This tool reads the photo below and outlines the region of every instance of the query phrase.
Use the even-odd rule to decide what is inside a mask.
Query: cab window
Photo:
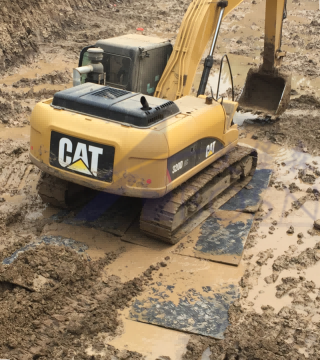
[[[131,59],[127,57],[106,53],[105,52],[102,61],[106,75],[106,82],[113,85],[117,85],[122,87],[126,87],[128,85],[130,76],[131,66]],[[88,55],[88,52],[85,52],[83,58],[82,62],[82,66],[86,66],[90,63]],[[86,82],[87,75],[85,73],[82,77],[82,83]]]

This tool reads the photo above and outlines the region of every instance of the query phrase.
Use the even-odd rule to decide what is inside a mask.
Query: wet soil
[[[314,155],[319,155],[320,153],[319,143],[320,139],[320,117],[318,111],[304,113],[300,111],[292,111],[288,110],[285,114],[275,119],[267,118],[259,118],[251,120],[247,120],[243,127],[242,138],[253,138],[257,140],[265,141],[282,146],[290,147],[302,152],[307,152]]]
[[[223,341],[193,335],[185,348],[183,359],[245,360],[250,359],[320,359],[319,341],[320,327],[319,302],[319,232],[312,225],[320,216],[316,210],[319,203],[319,157],[320,129],[320,66],[320,34],[318,0],[294,0],[288,3],[288,16],[283,29],[283,50],[288,51],[282,69],[293,72],[291,99],[287,112],[278,117],[266,117],[259,114],[238,114],[241,141],[252,146],[257,146],[261,154],[260,166],[266,163],[275,170],[269,193],[257,217],[246,246],[243,262],[247,269],[241,281],[241,297],[229,310],[230,323]],[[41,173],[28,160],[29,116],[36,102],[51,97],[55,92],[71,86],[71,70],[76,66],[80,50],[98,39],[136,32],[137,27],[144,28],[143,34],[174,39],[189,2],[119,0],[114,2],[94,0],[42,1],[25,0],[21,1],[5,1],[0,11],[2,31],[0,37],[0,188],[0,261],[40,236],[56,209],[46,207],[36,193],[36,183]],[[95,353],[102,353],[104,359],[139,359],[144,357],[132,348],[117,349],[104,340],[121,334],[123,328],[119,312],[130,304],[131,300],[144,290],[158,269],[157,265],[148,266],[132,279],[124,279],[104,271],[125,253],[125,249],[107,251],[102,258],[89,261],[84,255],[64,246],[40,245],[19,255],[10,266],[0,265],[0,357],[14,359],[94,359],[100,355],[89,355],[88,346]],[[234,76],[236,98],[240,95],[249,68],[258,66],[262,59],[263,43],[263,16],[264,0],[246,0],[223,22],[216,50],[214,67],[210,84],[216,90],[218,68],[221,56],[229,52]],[[230,97],[230,82],[224,69],[220,93]],[[31,290],[35,275],[43,283],[37,291]],[[286,233],[291,225],[295,229],[293,234]],[[19,275],[21,282],[14,281]]]
[[[101,260],[91,261],[65,246],[54,246],[40,245],[39,247],[26,251],[17,258],[12,266],[0,268],[0,301],[1,305],[0,348],[1,355],[8,358],[31,359],[67,358],[90,359],[90,355],[85,355],[85,350],[89,344],[94,348],[104,348],[101,337],[97,339],[97,334],[116,335],[120,323],[116,312],[127,306],[131,299],[141,292],[148,283],[148,277],[156,268],[150,269],[147,273],[122,284],[117,277],[110,277],[102,282],[99,278],[102,269],[114,261],[119,254],[115,252],[108,253]],[[45,284],[37,291],[32,291],[27,287],[32,284],[35,273],[38,279],[45,279]],[[120,354],[119,359],[129,358],[136,359],[142,358],[137,354],[127,352],[124,357]],[[118,351],[111,347],[107,349],[110,355],[118,355]],[[17,277],[26,287],[15,285]],[[2,261],[9,249],[0,254]]]

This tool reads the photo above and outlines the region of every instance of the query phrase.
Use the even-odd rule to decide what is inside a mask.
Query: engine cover
[[[107,120],[112,120],[118,122],[124,123],[143,128],[152,126],[157,123],[180,113],[178,106],[173,102],[149,96],[145,96],[149,105],[149,109],[144,109],[141,103],[142,93],[135,93],[120,89],[91,83],[85,83],[85,84],[61,91],[55,94],[51,105],[56,108],[59,108],[97,117]]]

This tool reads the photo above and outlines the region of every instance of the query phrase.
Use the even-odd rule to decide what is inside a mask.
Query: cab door
[[[172,51],[172,46],[170,43],[169,45],[160,47],[154,49],[148,50],[142,50],[140,53],[140,58],[139,75],[137,91],[147,95],[153,96],[156,89],[158,83],[162,75]]]

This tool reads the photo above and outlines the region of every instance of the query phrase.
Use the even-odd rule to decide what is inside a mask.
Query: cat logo
[[[113,169],[115,153],[115,147],[109,145],[97,143],[87,140],[74,137],[74,136],[62,134],[55,131],[51,131],[50,152],[50,165],[57,168],[87,177],[106,182],[112,182],[113,178]]]
[[[214,154],[214,152],[216,141],[213,142],[208,145],[207,144],[206,151],[206,158],[207,158]]]
[[[99,156],[103,154],[103,148],[96,147],[91,145],[87,146],[86,144],[79,142],[77,144],[73,154],[73,144],[71,140],[64,137],[60,139],[59,145],[58,160],[61,167],[81,173],[86,175],[93,176],[97,177],[98,171],[98,166]]]

